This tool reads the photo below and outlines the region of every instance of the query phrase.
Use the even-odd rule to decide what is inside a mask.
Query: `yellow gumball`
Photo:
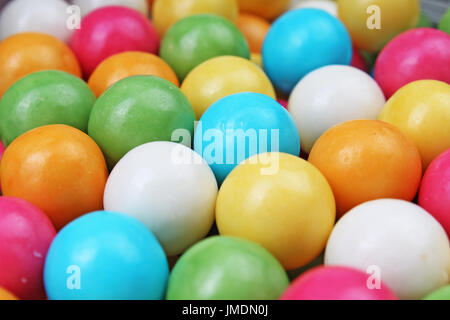
[[[450,85],[443,82],[432,80],[421,80],[409,84],[403,87],[394,94],[388,101],[378,118],[399,128],[402,132],[413,140],[417,147],[421,155],[424,169],[430,164],[433,159],[446,150],[450,148]]]
[[[417,25],[420,15],[420,0],[338,0],[338,15],[340,19],[346,26],[349,31],[354,42],[358,48],[371,52],[377,52],[383,48],[385,44],[397,35]]]
[[[276,18],[284,12],[288,7],[291,1],[292,0],[238,0],[240,10],[244,12],[251,13],[270,20]]]
[[[249,60],[243,58],[231,56],[221,56],[209,60],[199,65],[189,73],[182,84],[181,89],[188,98],[199,120],[203,114],[213,103],[222,98],[229,95],[242,92],[252,92],[265,94],[275,99],[276,97],[274,89],[270,81],[261,68]]]
[[[225,180],[219,192],[216,207],[216,220],[220,234],[244,238],[260,244],[267,249],[289,270],[301,267],[309,263],[322,252],[335,221],[335,201],[331,188],[323,175],[312,164],[298,157],[282,153],[267,153],[250,158],[235,168]]]
[[[261,68],[263,68],[262,58],[261,54],[257,53],[251,53],[251,57],[250,60]]]
[[[206,13],[219,15],[234,22],[237,19],[239,10],[238,5],[236,0],[156,0],[153,6],[152,11],[153,23],[159,34],[163,36],[170,26],[181,19],[191,15]]]
[[[18,298],[14,295],[5,289],[4,290],[1,286],[0,288],[0,300],[18,300]]]

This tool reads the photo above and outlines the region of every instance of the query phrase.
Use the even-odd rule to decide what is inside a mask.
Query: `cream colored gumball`
[[[325,11],[336,17],[337,17],[337,6],[336,2],[331,1],[327,0],[304,0],[302,1],[298,1],[291,7],[292,9],[313,8],[320,9]]]
[[[147,0],[73,0],[73,4],[80,7],[82,16],[84,16],[88,14],[94,10],[106,6],[122,6],[129,7],[138,11],[147,16],[148,16],[149,12],[148,4]]]

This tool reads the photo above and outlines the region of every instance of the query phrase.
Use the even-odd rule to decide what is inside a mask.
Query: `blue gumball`
[[[300,138],[295,123],[288,112],[280,104],[270,97],[260,93],[237,93],[221,99],[212,105],[202,116],[197,126],[194,138],[194,150],[200,154],[211,167],[220,185],[230,172],[241,162],[254,155],[267,152],[283,152],[298,156],[300,152]]]
[[[85,215],[71,222],[59,232],[51,244],[46,258],[44,272],[44,284],[49,299],[66,300],[150,300],[163,299],[169,274],[168,264],[164,251],[153,234],[139,221],[123,214],[104,211],[100,211]]]
[[[273,23],[264,41],[262,53],[264,68],[274,85],[282,92],[289,94],[295,86],[305,75],[314,70],[327,65],[336,64],[349,65],[352,58],[352,45],[350,36],[345,27],[337,18],[322,10],[309,8],[288,11]]]

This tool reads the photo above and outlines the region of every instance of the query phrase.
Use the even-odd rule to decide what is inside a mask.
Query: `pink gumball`
[[[419,205],[434,216],[434,217],[443,227],[450,238],[450,149],[449,149],[437,157],[429,166],[426,171],[422,181],[419,193]]]
[[[284,99],[279,99],[277,100],[279,104],[283,106],[285,109],[288,109],[288,101],[287,101]]]
[[[151,23],[144,15],[137,11],[129,8],[118,6],[107,6],[93,11],[82,19],[81,24],[81,28],[75,31],[70,44],[72,49],[78,58],[83,70],[84,76],[88,77],[101,62],[108,57],[115,54],[126,51],[140,51],[153,53],[157,53],[159,49],[159,38],[155,29]]]
[[[359,50],[355,47],[353,47],[353,53],[352,60],[350,64],[352,66],[361,70],[365,72],[368,72],[368,69],[365,61]]]
[[[0,286],[6,289],[21,299],[41,299],[45,298],[45,292],[43,284],[43,270],[46,254],[52,240],[56,234],[55,229],[46,214],[37,207],[30,203],[24,200],[10,197],[0,197]]]
[[[444,32],[435,29],[427,28],[418,28],[403,33],[396,37],[387,44],[378,57],[375,66],[375,78],[388,98],[392,96],[398,89],[411,82],[418,80],[430,79],[450,83],[450,35]]]
[[[346,267],[326,266],[328,267],[320,266],[310,270],[300,276],[290,285],[281,298],[283,300],[398,300],[393,292],[383,283],[379,282],[379,287],[376,280],[371,278],[372,274],[367,274],[358,270]]]

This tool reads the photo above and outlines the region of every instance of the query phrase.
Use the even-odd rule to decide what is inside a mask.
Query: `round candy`
[[[205,161],[196,153],[183,145],[170,142],[152,142],[135,148],[125,155],[113,169],[106,185],[104,196],[104,205],[106,210],[123,212],[138,219],[146,225],[159,240],[167,255],[172,256],[182,253],[187,248],[207,235],[214,221],[214,211],[218,188],[214,175]]]
[[[230,237],[215,236],[202,241],[190,248],[177,262],[170,277],[167,293],[167,299],[172,300],[261,300],[278,299],[289,283],[287,275],[280,263],[266,250],[258,244],[242,239]]]
[[[359,49],[355,47],[353,47],[353,53],[352,60],[350,64],[350,66],[352,66],[361,70],[367,73],[369,72],[369,70],[367,64],[367,63],[364,57],[361,53]]]
[[[283,265],[286,269],[291,270],[304,266],[313,260],[322,252],[335,221],[335,203],[332,191],[324,176],[313,166],[304,160],[294,156],[282,153],[269,153],[252,157],[235,168],[227,178],[220,189],[216,206],[216,222],[221,235],[235,236],[257,242],[270,251]]]
[[[171,66],[176,73],[179,79],[183,80],[190,71],[203,62],[214,57],[228,55],[233,56],[237,56],[249,59],[250,55],[249,48],[244,36],[234,24],[224,18],[215,15],[207,14],[195,15],[183,19],[174,24],[165,35],[161,43],[160,56],[164,60]]]
[[[337,6],[336,2],[329,0],[304,0],[296,4],[292,7],[292,9],[313,8],[319,9],[323,10],[336,17],[338,16],[337,7]]]
[[[186,17],[197,14],[207,13],[221,16],[233,22],[235,21],[238,15],[238,11],[239,9],[236,0],[156,0],[153,6],[152,13],[154,24],[160,36],[163,36],[172,25],[178,21]]]
[[[220,185],[226,177],[239,163],[256,154],[267,152],[284,152],[298,156],[300,152],[300,142],[297,129],[293,120],[285,109],[273,99],[265,95],[256,93],[238,93],[221,99],[211,106],[201,118],[196,128],[194,139],[194,150],[201,155],[211,167]]]
[[[1,196],[0,202],[0,286],[22,299],[45,299],[45,293],[42,278],[42,274],[44,266],[44,260],[49,246],[56,233],[55,229],[45,213],[34,205],[24,200],[16,198]],[[6,293],[0,287],[0,301]]]
[[[291,10],[273,23],[266,37],[263,47],[263,62],[265,70],[277,89],[287,94],[291,92],[295,85],[308,73],[320,67],[332,64],[340,64],[349,65],[352,57],[352,46],[350,37],[344,26],[340,21],[323,10],[307,8],[305,9]]]
[[[109,6],[123,6],[131,8],[136,10],[147,16],[149,13],[149,4],[147,0],[72,0],[72,4],[79,6],[81,10],[81,15],[84,16],[97,9],[102,7]]]
[[[269,0],[238,0],[240,10],[249,13],[257,15],[270,20],[276,18],[288,8],[290,0],[275,0],[277,1]]]
[[[20,135],[34,128],[49,124],[66,124],[87,132],[87,127],[90,113],[95,100],[95,96],[85,82],[78,78],[72,75],[61,71],[50,70],[33,73],[24,77],[19,80],[9,88],[0,101],[0,124],[2,132],[2,142],[7,146],[16,138]]]
[[[32,0],[15,0],[9,2],[2,10],[0,16],[0,41],[12,35],[23,32],[38,32],[51,35],[65,42],[68,42],[74,30],[67,27],[68,12],[67,14],[68,4],[62,0],[42,0],[38,1]]]
[[[411,83],[400,89],[387,103],[379,117],[380,120],[390,123],[397,127],[406,135],[414,141],[421,155],[424,169],[441,153],[450,148],[450,85],[443,82],[428,80],[423,80]]]
[[[112,55],[126,51],[141,51],[153,53],[157,53],[159,48],[159,39],[155,29],[149,20],[141,13],[127,7],[115,6],[109,6],[95,10],[82,19],[80,28],[75,31],[71,40],[71,47],[79,60],[83,70],[85,77],[89,77],[96,67],[105,59]]]
[[[18,300],[18,298],[14,295],[8,291],[3,288],[0,287],[0,300]]]
[[[261,54],[257,53],[251,53],[251,55],[250,60],[254,63],[259,67],[262,69],[263,67],[262,62],[262,58]]]
[[[419,193],[419,199],[418,204],[434,216],[437,221],[441,224],[446,231],[448,236],[450,237],[450,160],[450,149],[449,149],[437,157],[430,165],[426,171],[422,181]]]
[[[136,75],[154,75],[165,79],[171,82],[177,86],[179,86],[179,82],[175,73],[165,61],[153,54],[142,52],[132,52],[130,51],[114,55],[104,60],[95,70],[89,79],[88,83],[91,88],[98,97],[112,85],[122,79]]]
[[[373,120],[356,120],[343,123],[333,127],[324,133],[317,141],[312,149],[308,160],[322,172],[330,184],[336,198],[337,212],[339,217],[355,206],[367,201],[383,198],[392,198],[412,201],[416,194],[419,186],[422,173],[422,168],[420,155],[412,141],[402,134],[397,128],[384,122]]]
[[[250,61],[242,58],[236,57],[224,56],[211,59],[203,63],[197,67],[189,74],[181,85],[181,89],[191,103],[198,119],[202,116],[205,111],[215,102],[220,99],[229,95],[242,92],[252,92],[264,94],[275,99],[276,97],[274,89],[270,81],[262,69]]]
[[[165,291],[169,273],[167,260],[160,245],[152,233],[141,223],[135,219],[119,213],[103,211],[91,213],[83,216],[70,223],[57,234],[49,250],[45,263],[44,278],[45,286],[49,299],[58,300],[151,300],[162,299]]]
[[[370,288],[367,284],[371,284],[369,277],[370,275],[359,270],[351,268],[335,266],[329,266],[327,267],[321,266],[312,269],[304,273],[293,282],[282,296],[281,300],[397,300],[395,294],[383,283],[378,283],[379,287]]]
[[[37,33],[21,33],[10,37],[0,42],[0,76],[0,98],[10,86],[19,79],[28,74],[38,71],[51,69],[65,71],[79,77],[81,76],[81,72],[80,67],[76,58],[72,51],[61,41],[49,35]]]
[[[183,130],[192,137],[194,127],[195,115],[189,102],[177,86],[166,80],[155,76],[134,76],[119,81],[104,93],[95,103],[89,120],[88,133],[102,149],[110,169],[130,150],[145,143],[155,141],[172,141],[172,136],[176,134],[175,130]]]
[[[450,35],[438,30],[427,28],[419,28],[403,33],[391,41],[381,52],[377,59],[375,66],[375,79],[380,85],[387,97],[391,96],[398,90],[405,85],[414,81],[423,79],[432,80],[437,80],[450,83]]]
[[[376,119],[383,108],[386,101],[380,88],[370,75],[353,67],[347,66],[332,65],[315,70],[302,79],[294,89],[289,99],[289,111],[297,125],[302,143],[302,151],[309,153],[317,139],[326,131],[334,125],[350,120],[359,119]]]
[[[239,29],[245,37],[248,43],[251,53],[260,53],[262,50],[262,46],[267,33],[270,28],[270,23],[266,20],[258,16],[251,14],[241,13],[237,19],[236,24]]]
[[[438,26],[440,30],[441,30],[449,34],[450,34],[450,7],[446,12],[441,19],[441,20]]]
[[[416,24],[416,28],[433,28],[434,26],[433,22],[430,18],[426,13],[422,11],[420,15],[418,23]]]
[[[370,270],[392,289],[400,299],[419,299],[436,289],[448,283],[450,272],[450,251],[449,240],[444,230],[435,219],[423,209],[416,205],[402,200],[382,199],[365,203],[353,209],[338,221],[328,241],[325,256],[325,264],[353,267],[365,272]]]
[[[446,285],[435,291],[431,293],[424,298],[424,300],[450,300],[450,285]]]
[[[415,27],[419,19],[420,13],[420,0],[338,0],[338,15],[340,20],[345,24],[349,31],[353,40],[358,48],[371,52],[377,52],[382,49],[385,44],[397,35],[411,28]]]
[[[12,196],[24,199],[36,205],[48,215],[57,229],[59,229],[72,220],[85,213],[102,208],[102,197],[108,174],[104,158],[99,148],[92,139],[78,129],[65,125],[48,125],[31,130],[20,136],[11,143],[4,154],[1,162],[0,177],[4,196]]]

